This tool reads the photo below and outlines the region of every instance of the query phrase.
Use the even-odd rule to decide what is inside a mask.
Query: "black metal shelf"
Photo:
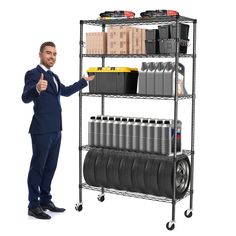
[[[171,203],[172,203],[172,199],[164,197],[157,196],[146,194],[141,193],[133,192],[118,190],[110,188],[103,188],[104,192],[104,193],[108,193],[125,196],[132,197],[136,198],[149,200],[162,202]],[[91,186],[85,183],[82,183],[82,188],[90,190],[92,190],[96,191],[101,192],[101,187],[97,187]],[[190,191],[187,191],[183,198],[177,199],[176,198],[176,202],[177,202],[185,198],[190,195]]]
[[[80,48],[79,59],[80,59],[79,68],[80,72],[78,77],[82,79],[83,63],[84,58],[101,58],[101,66],[104,67],[105,65],[106,58],[171,58],[175,59],[175,63],[179,64],[179,58],[192,58],[192,90],[191,95],[179,96],[161,96],[137,94],[104,94],[84,92],[80,91],[79,94],[79,201],[76,205],[76,210],[81,211],[83,202],[82,195],[82,190],[87,189],[97,191],[101,193],[98,197],[99,202],[104,200],[104,193],[109,193],[124,196],[132,197],[149,200],[171,203],[172,205],[172,219],[166,224],[167,230],[173,230],[175,226],[175,203],[189,196],[190,196],[190,202],[189,209],[185,211],[185,217],[192,217],[193,205],[193,187],[194,167],[195,125],[195,102],[196,94],[195,96],[196,73],[196,33],[197,21],[198,20],[182,16],[162,16],[150,19],[140,17],[129,19],[125,18],[115,19],[80,20]],[[172,100],[174,105],[174,116],[175,126],[178,119],[178,101],[189,99],[191,103],[191,150],[183,150],[182,153],[175,153],[175,155],[168,156],[151,153],[164,160],[173,160],[173,170],[177,168],[175,161],[186,155],[190,158],[190,183],[189,188],[185,195],[180,199],[176,199],[176,185],[177,173],[173,171],[172,180],[172,184],[173,194],[172,198],[162,197],[139,193],[107,188],[90,186],[82,181],[83,179],[83,151],[87,151],[95,149],[114,150],[124,152],[128,152],[148,154],[147,152],[137,152],[133,151],[109,148],[91,146],[82,144],[82,99],[83,96],[94,97],[101,97],[101,115],[105,114],[104,110],[105,97],[110,98],[120,98],[149,99]],[[128,26],[151,25],[156,28],[159,25],[172,24],[176,25],[176,32],[180,32],[177,30],[181,23],[191,23],[193,28],[192,33],[192,39],[191,54],[182,54],[178,53],[172,54],[128,54],[89,54],[83,53],[84,41],[84,25],[98,26],[102,27],[102,32],[106,32],[106,27],[111,26]],[[177,85],[178,76],[176,72],[175,79],[175,87]],[[178,46],[180,42],[178,39],[175,44]],[[177,33],[176,38],[179,39],[179,33]],[[176,132],[176,126],[174,131]]]
[[[175,58],[176,55],[174,54],[82,54],[82,57],[86,57],[103,58]],[[179,54],[179,58],[191,58],[194,56],[191,54]]]
[[[148,154],[153,154],[158,156],[158,158],[168,161],[170,161],[174,160],[174,155],[166,156],[167,155],[162,155],[155,153],[148,152],[144,152],[132,150],[120,149],[106,147],[96,146],[84,145],[80,147],[79,146],[79,150],[90,151],[88,150],[98,149],[111,150],[129,153],[133,153]],[[181,155],[184,154],[188,156],[191,156],[192,152],[189,150],[182,150],[182,152],[181,153],[177,153],[177,160],[178,160],[184,157]]]
[[[196,22],[196,19],[194,19],[182,16],[158,16],[160,17],[152,18],[142,18],[140,17],[128,19],[127,18],[115,19],[111,19],[107,20],[103,19],[93,20],[81,20],[80,22],[84,24],[91,25],[95,25],[99,26],[106,25],[148,25],[157,24],[172,23],[176,23],[176,22],[178,19],[180,23],[192,23]]]
[[[81,92],[82,97],[83,96],[98,97],[102,97],[102,96],[110,98],[125,98],[142,99],[151,99],[168,100],[173,100],[176,98],[173,96],[158,96],[152,95],[134,94],[110,94],[106,93],[102,94],[96,93],[87,93]],[[178,96],[178,98],[179,100],[190,99],[192,98],[192,95],[185,95],[183,96]]]

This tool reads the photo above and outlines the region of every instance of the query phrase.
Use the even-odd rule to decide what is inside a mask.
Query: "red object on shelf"
[[[135,17],[135,13],[131,11],[106,11],[102,13],[101,12],[100,17],[105,19],[109,18],[107,19],[112,18],[131,18]]]
[[[161,16],[178,16],[179,14],[179,12],[172,10],[147,10],[147,11],[140,13],[141,17],[146,18],[153,18]]]

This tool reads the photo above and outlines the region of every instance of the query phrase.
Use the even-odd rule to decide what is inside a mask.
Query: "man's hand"
[[[91,75],[93,76],[83,77],[86,81],[92,81],[95,77],[95,75]]]
[[[38,91],[41,92],[46,90],[48,85],[48,84],[47,80],[44,80],[44,76],[42,72],[39,80],[39,81],[36,86]]]

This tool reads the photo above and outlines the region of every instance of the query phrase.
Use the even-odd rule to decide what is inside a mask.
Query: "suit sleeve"
[[[69,86],[66,86],[61,83],[61,95],[66,97],[70,96],[75,93],[87,86],[87,81],[83,78],[81,79],[77,82],[76,82],[73,84]]]
[[[34,73],[32,71],[28,71],[25,76],[25,85],[24,87],[22,96],[22,100],[24,103],[28,103],[32,101],[38,97],[39,95],[39,94],[36,89],[36,85],[38,81],[35,77]]]

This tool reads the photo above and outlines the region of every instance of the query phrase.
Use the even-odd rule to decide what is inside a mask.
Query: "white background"
[[[79,19],[96,19],[100,12],[107,10],[133,10],[138,17],[140,12],[152,9],[175,9],[182,15],[198,19],[197,44],[197,85],[196,116],[196,142],[194,194],[194,213],[191,219],[184,218],[183,212],[189,207],[189,198],[177,203],[176,212],[176,227],[173,233],[177,235],[200,235],[204,233],[234,235],[235,189],[235,114],[233,114],[235,107],[235,23],[233,1],[211,1],[167,0],[161,1],[147,0],[92,1],[64,0],[58,1],[40,0],[9,0],[0,2],[0,60],[1,70],[0,79],[1,83],[0,102],[0,137],[1,142],[0,155],[0,235],[47,235],[66,234],[71,235],[166,235],[170,233],[166,230],[165,225],[171,218],[171,205],[167,204],[106,194],[106,199],[102,204],[96,200],[97,192],[83,190],[83,196],[84,208],[82,212],[76,212],[73,207],[78,200],[78,94],[68,98],[62,98],[63,114],[63,136],[59,163],[52,187],[52,191],[55,203],[66,208],[66,212],[62,214],[52,214],[52,221],[41,221],[27,217],[27,176],[31,155],[31,142],[28,130],[32,115],[32,104],[24,104],[21,100],[25,72],[38,64],[38,51],[41,43],[48,40],[53,40],[57,44],[58,56],[57,63],[53,69],[59,76],[64,84],[69,85],[78,79],[79,69]],[[169,115],[171,105],[167,103],[158,109],[158,102],[138,100],[133,101],[122,99],[107,99],[105,114],[164,117]],[[83,132],[86,138],[87,124],[87,116],[100,114],[100,98],[84,98],[83,109],[85,116],[83,123]],[[183,101],[184,105],[180,105],[181,117],[186,125],[190,120],[189,101]],[[84,71],[94,62],[86,59]],[[119,61],[119,65],[128,66],[127,61]],[[131,59],[130,64],[134,65],[135,61]]]

